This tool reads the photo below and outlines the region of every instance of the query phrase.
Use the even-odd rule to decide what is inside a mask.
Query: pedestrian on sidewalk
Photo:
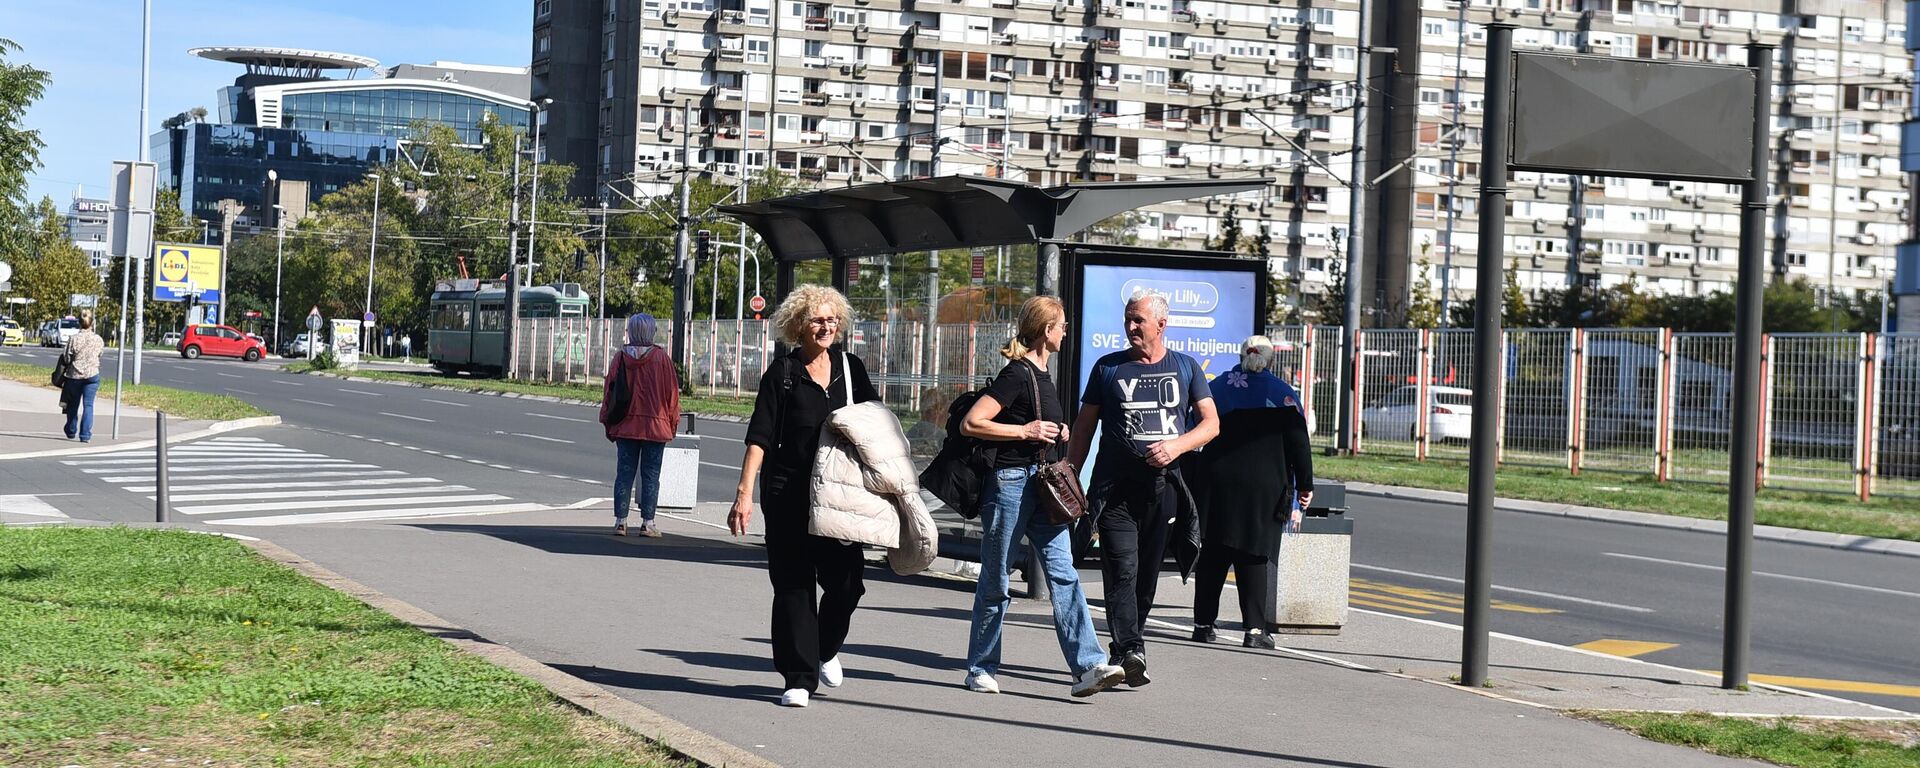
[[[833,348],[852,323],[851,306],[843,295],[833,288],[810,284],[798,287],[781,304],[770,321],[794,351],[772,362],[762,376],[747,433],[741,476],[728,521],[733,535],[745,535],[752,517],[755,482],[759,482],[770,581],[774,591],[771,632],[775,670],[784,678],[783,706],[805,707],[820,685],[839,687],[844,677],[838,656],[849,630],[851,617],[863,593],[864,548],[808,533],[813,474],[822,426],[830,412],[847,405],[880,400],[860,358]]]
[[[410,333],[402,334],[401,345],[405,364],[411,364],[411,338]]]
[[[1274,649],[1272,606],[1275,586],[1270,579],[1270,563],[1278,555],[1284,529],[1297,528],[1301,511],[1311,503],[1313,488],[1310,438],[1300,397],[1294,388],[1271,372],[1274,354],[1271,340],[1258,334],[1245,340],[1241,363],[1213,381],[1211,387],[1220,416],[1220,435],[1190,461],[1189,469],[1202,523],[1203,543],[1197,567],[1193,641],[1213,642],[1220,598],[1229,568],[1234,570],[1244,632],[1243,647]]]
[[[64,427],[65,436],[69,439],[78,438],[83,444],[91,441],[95,398],[99,385],[100,357],[104,348],[104,340],[93,331],[93,319],[91,311],[82,311],[78,319],[79,331],[69,339],[57,364],[64,372],[65,379],[62,389],[63,409],[67,416]]]
[[[1125,304],[1124,327],[1130,348],[1103,356],[1094,364],[1082,397],[1082,406],[1073,427],[1069,460],[1076,467],[1084,467],[1096,425],[1102,434],[1087,496],[1090,515],[1098,532],[1103,560],[1103,586],[1111,636],[1110,659],[1125,670],[1127,685],[1138,688],[1151,682],[1146,665],[1144,631],[1156,594],[1161,564],[1171,542],[1184,574],[1197,556],[1198,538],[1193,502],[1181,475],[1180,457],[1208,443],[1218,432],[1218,419],[1203,369],[1193,357],[1166,349],[1167,300],[1159,294],[1138,294]]]
[[[981,571],[976,585],[967,658],[966,688],[978,692],[997,693],[1004,621],[1009,601],[1008,562],[1014,546],[1024,536],[1039,552],[1052,603],[1056,634],[1072,678],[1071,695],[1084,698],[1122,682],[1125,670],[1106,662],[1074,563],[1069,526],[1052,522],[1041,506],[1039,483],[1031,481],[1039,469],[1070,436],[1057,387],[1047,373],[1048,363],[1063,344],[1068,326],[1060,299],[1041,295],[1027,300],[1020,311],[1015,335],[1000,350],[1009,361],[968,412],[961,428],[964,435],[991,443],[991,475],[981,489]]]
[[[617,445],[614,490],[614,535],[626,536],[628,518],[637,481],[642,523],[639,534],[656,539],[662,535],[654,523],[660,486],[660,475],[665,446],[673,440],[680,415],[678,376],[668,354],[654,343],[657,322],[649,313],[631,315],[626,322],[627,343],[612,357],[604,378],[600,420],[606,427],[606,437]]]

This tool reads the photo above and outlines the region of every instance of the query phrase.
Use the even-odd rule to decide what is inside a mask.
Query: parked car
[[[1419,386],[1407,385],[1395,389],[1361,411],[1362,437],[1383,440],[1417,439],[1417,420],[1423,411],[1427,414],[1429,443],[1452,440],[1463,441],[1471,439],[1471,389],[1434,385],[1427,387],[1427,404],[1419,403]]]
[[[176,331],[169,331],[161,335],[160,344],[166,346],[172,346],[177,349],[183,337],[183,333]]]
[[[44,347],[64,347],[73,335],[77,334],[79,330],[79,322],[77,318],[69,316],[61,319],[48,321],[41,326],[38,343]]]
[[[281,344],[280,354],[284,357],[307,357],[311,335],[306,332],[302,332]],[[313,353],[317,354],[325,347],[324,342],[314,344]]]
[[[26,332],[17,322],[10,320],[0,320],[0,345],[11,346],[25,346]]]
[[[257,339],[246,336],[235,327],[219,325],[190,325],[178,345],[179,352],[185,359],[196,359],[204,355],[238,357],[250,362],[259,360],[267,351],[264,344]]]

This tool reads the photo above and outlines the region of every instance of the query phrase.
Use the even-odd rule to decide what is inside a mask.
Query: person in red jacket
[[[662,536],[654,523],[664,447],[673,439],[680,412],[679,399],[680,390],[677,373],[668,353],[655,344],[656,320],[643,312],[629,317],[626,326],[627,343],[612,357],[604,379],[600,421],[606,425],[606,437],[617,445],[614,509],[615,520],[614,535],[625,536],[637,470],[639,486],[639,504],[642,520],[640,535],[655,538]],[[623,381],[630,394],[624,416],[615,421],[608,412],[613,387]]]

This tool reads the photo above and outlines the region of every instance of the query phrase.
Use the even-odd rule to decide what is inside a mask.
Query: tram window
[[[461,304],[443,304],[433,312],[432,327],[435,330],[458,331],[467,330],[469,321],[470,313],[468,306]]]
[[[501,303],[480,304],[476,327],[479,331],[500,331],[505,329],[505,305]]]
[[[560,314],[564,317],[578,317],[584,315],[584,305],[572,304],[560,306]]]
[[[551,318],[555,316],[553,305],[531,306],[527,306],[523,305],[520,316],[524,319],[534,319]]]

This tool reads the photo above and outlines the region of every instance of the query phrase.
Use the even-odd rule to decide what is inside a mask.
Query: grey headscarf
[[[645,312],[629,316],[626,323],[627,344],[622,350],[633,359],[639,359],[646,350],[654,346],[654,336],[658,327],[655,318]]]

